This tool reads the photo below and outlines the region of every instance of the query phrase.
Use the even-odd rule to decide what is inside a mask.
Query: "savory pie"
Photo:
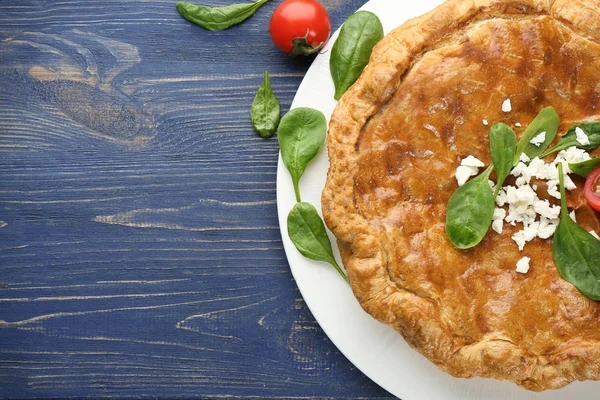
[[[363,74],[341,99],[331,119],[328,140],[330,167],[322,199],[325,221],[336,237],[354,294],[366,312],[400,332],[411,345],[443,370],[457,377],[483,376],[512,381],[527,389],[537,391],[562,387],[575,380],[600,379],[600,303],[588,299],[559,275],[552,257],[552,240],[533,239],[521,252],[510,237],[519,227],[506,224],[502,234],[489,233],[477,247],[464,251],[454,248],[445,234],[446,204],[458,185],[454,175],[459,162],[470,154],[490,165],[489,128],[496,121],[512,125],[519,137],[541,109],[552,105],[562,118],[558,136],[575,123],[600,120],[600,1],[592,0],[449,0],[426,15],[410,20],[390,33],[377,45]],[[569,207],[576,210],[577,220],[585,229],[600,232],[600,216],[587,205],[582,194],[583,180],[572,176],[578,188],[568,194]],[[531,269],[526,275],[515,272],[515,265],[524,255],[531,257]],[[510,98],[513,110],[505,113],[500,104]],[[599,149],[589,154],[600,157]]]

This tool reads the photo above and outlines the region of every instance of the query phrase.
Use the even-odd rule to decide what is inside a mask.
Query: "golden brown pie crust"
[[[510,236],[522,227],[506,225],[501,236],[491,231],[477,248],[461,251],[454,248],[445,235],[446,203],[457,187],[454,173],[462,158],[472,155],[490,164],[488,129],[481,121],[505,122],[514,127],[519,137],[541,108],[552,105],[561,117],[560,133],[578,121],[600,121],[600,2],[596,0],[449,0],[429,13],[409,21],[391,32],[377,45],[362,76],[341,99],[331,119],[328,140],[330,167],[322,199],[324,219],[336,237],[354,294],[366,312],[400,332],[412,346],[445,371],[457,377],[480,376],[512,381],[527,389],[537,391],[562,387],[575,380],[600,379],[600,303],[587,299],[559,275],[551,255],[551,240],[534,239],[520,252]],[[587,205],[580,190],[584,181],[574,177],[578,189],[568,194],[569,206],[576,209],[579,223],[586,229],[600,231],[600,216]],[[525,255],[531,257],[531,269],[526,275],[515,272],[516,262]],[[510,97],[513,111],[505,114],[501,109],[502,101]],[[598,149],[591,156],[600,156]]]

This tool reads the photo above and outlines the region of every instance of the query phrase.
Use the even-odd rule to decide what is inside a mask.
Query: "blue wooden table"
[[[267,2],[249,21],[223,32],[208,32],[180,18],[173,0],[3,0],[0,4],[0,398],[139,397],[246,398],[386,398],[391,396],[359,372],[331,343],[310,314],[298,291],[283,252],[277,219],[275,186],[278,149],[276,137],[264,141],[253,132],[248,110],[266,68],[271,74],[273,87],[286,112],[311,60],[290,60],[269,41],[268,20],[280,0]],[[364,0],[323,0],[336,29]],[[210,5],[226,5],[232,1],[211,0]]]

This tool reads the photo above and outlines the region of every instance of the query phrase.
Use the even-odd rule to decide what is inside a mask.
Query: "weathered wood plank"
[[[252,132],[248,110],[266,67],[270,72],[274,89],[286,111],[311,60],[290,60],[272,45],[267,29],[269,18],[279,1],[269,2],[247,22],[223,32],[207,32],[179,17],[172,1],[25,1],[0,4],[0,397],[28,398],[133,397],[273,398],[388,398],[387,394],[352,366],[327,339],[302,301],[287,265],[277,222],[275,185],[278,148],[276,139],[264,140]],[[362,1],[324,0],[336,28]],[[231,3],[225,0],[210,0],[214,5]]]

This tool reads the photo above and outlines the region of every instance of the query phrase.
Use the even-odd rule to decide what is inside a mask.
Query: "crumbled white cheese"
[[[508,113],[506,112],[510,112],[512,109],[511,101],[510,99],[506,99],[502,104],[502,111]]]
[[[575,210],[572,210],[569,214],[570,218],[575,222],[577,222],[576,217],[576,215]]]
[[[506,192],[504,189],[500,189],[496,198],[496,204],[500,207],[504,206],[508,201],[507,197]]]
[[[537,199],[537,195],[533,189],[528,185],[524,185],[518,188],[514,186],[507,186],[506,190],[509,203],[515,204],[518,203],[522,203],[528,205],[533,205],[534,201]]]
[[[558,170],[557,166],[560,161],[563,165],[563,171],[565,186],[566,190],[574,190],[577,186],[567,174],[571,172],[568,167],[568,163],[576,163],[588,160],[591,158],[588,153],[581,149],[575,147],[571,147],[558,153],[556,159],[550,163],[545,163],[543,160],[536,157],[527,162],[528,157],[522,153],[520,156],[520,161],[511,171],[511,175],[517,178],[515,184],[519,187],[530,183],[530,179],[534,177],[538,179],[547,180],[547,190],[549,195],[560,200],[560,192],[558,188]]]
[[[520,251],[524,249],[525,244],[530,241],[537,237],[540,222],[532,222],[528,224],[526,222],[523,229],[513,234],[512,238],[517,244]]]
[[[463,166],[459,166],[456,171],[455,175],[458,185],[461,186],[465,184],[470,177],[477,174],[476,170],[474,174],[473,171],[473,167]]]
[[[560,206],[556,205],[554,206],[550,205],[548,200],[539,200],[534,203],[534,208],[537,214],[545,218],[550,219],[558,219],[560,215]]]
[[[530,268],[530,257],[525,256],[518,261],[516,265],[516,270],[518,273],[522,273],[524,274],[528,272]]]
[[[492,229],[499,234],[501,234],[503,230],[503,221],[506,216],[506,210],[505,210],[501,208],[495,208],[493,216],[492,221]]]
[[[598,236],[598,234],[593,230],[589,231],[589,233],[597,239],[600,240],[600,236]]]
[[[565,174],[564,179],[564,184],[566,189],[570,191],[576,189],[576,185],[575,184],[569,176]]]
[[[515,183],[517,187],[520,187],[528,183],[523,177],[520,177],[516,179]]]
[[[489,123],[486,119],[483,119],[482,121],[483,125],[487,126]]]
[[[521,123],[517,122],[515,124],[516,127],[521,127],[522,126]]]
[[[542,239],[548,239],[554,234],[559,223],[559,219],[548,220],[547,218],[541,216],[540,223],[538,230],[538,236]]]
[[[556,167],[550,164],[547,164],[542,160],[536,157],[530,161],[529,164],[526,164],[527,161],[522,161],[517,164],[511,171],[511,175],[517,178],[522,177],[527,184],[528,184],[533,176],[539,179],[545,179],[557,178],[557,171]]]
[[[525,205],[526,206],[510,207],[509,205],[509,211],[505,220],[513,226],[516,226],[517,223],[523,223],[524,228],[535,222],[536,215],[535,211],[532,207]]]
[[[554,179],[558,178],[558,170],[556,166],[552,164],[548,164],[543,161],[545,160],[536,157],[524,168],[523,173],[527,178],[528,180],[532,177],[545,180]]]
[[[560,200],[561,198],[561,194],[558,187],[559,183],[557,180],[550,180],[548,181],[547,182],[547,191],[549,195],[555,198]]]
[[[580,127],[576,127],[575,130],[576,135],[576,139],[578,143],[584,146],[588,146],[590,143],[589,138],[585,133]]]
[[[547,200],[540,200],[537,195],[534,188],[528,184],[524,184],[519,187],[509,185],[499,190],[499,192],[496,202],[499,206],[508,205],[508,211],[504,217],[504,221],[514,226],[518,223],[523,224],[523,228],[511,237],[518,244],[519,250],[523,250],[526,243],[537,237],[544,239],[551,237],[554,233],[559,222],[560,207],[551,205]],[[495,211],[493,219],[493,224],[501,215],[500,211]],[[491,228],[498,232],[500,225],[497,221]],[[540,218],[537,220],[538,214]]]
[[[524,238],[524,234],[523,231],[520,231],[518,232],[512,236],[513,242],[514,240],[520,250],[518,251],[523,251],[524,247],[527,242]]]
[[[497,220],[499,219],[501,220],[505,218],[507,213],[506,214],[506,210],[502,208],[495,208],[493,215],[493,220]]]
[[[545,142],[546,138],[546,132],[544,131],[534,137],[530,140],[530,143],[538,147],[539,147]]]
[[[502,234],[504,222],[515,226],[522,223],[522,230],[515,232],[512,237],[521,252],[525,245],[537,237],[547,239],[553,236],[560,222],[560,206],[551,204],[548,200],[541,200],[537,194],[538,186],[530,183],[533,178],[546,181],[547,193],[556,199],[560,199],[558,168],[558,163],[562,163],[565,187],[568,190],[573,190],[577,187],[568,175],[570,171],[568,164],[578,163],[592,159],[586,151],[573,146],[558,153],[554,161],[547,163],[538,157],[530,158],[525,153],[519,154],[519,163],[511,170],[511,174],[516,179],[514,185],[510,185],[500,188],[495,201],[498,208],[494,210],[492,221],[492,231]],[[477,174],[479,167],[484,167],[483,163],[470,155],[461,163],[461,167],[473,169],[477,172],[470,171],[473,175]],[[540,146],[546,139],[546,132],[542,132],[533,139],[530,143]],[[521,267],[519,272],[527,272],[529,265],[529,258],[525,257],[520,261]],[[493,192],[496,187],[495,183],[489,179],[489,186]],[[575,212],[571,211],[570,216],[575,221]],[[589,232],[597,237],[595,232]]]
[[[591,157],[585,150],[575,147],[577,146],[573,146],[559,152],[554,163],[558,164],[558,162],[563,162],[563,167],[568,168],[568,164],[580,163],[591,159]]]
[[[471,155],[469,155],[469,156],[462,160],[461,163],[462,166],[477,167],[484,167],[485,165],[483,162]]]
[[[562,163],[563,167],[563,172],[565,187],[568,190],[572,190],[576,189],[576,185],[568,175],[571,172],[568,165],[571,163],[576,163],[588,160],[591,158],[588,153],[581,149],[579,149],[573,146],[574,147],[569,148],[558,153],[557,157],[552,163],[552,165],[558,165],[558,163]],[[555,176],[558,177],[558,172],[556,172]]]
[[[511,175],[512,175],[516,177],[524,176],[526,171],[527,171],[528,166],[523,162],[519,162],[511,171]]]
[[[501,219],[497,220],[493,220],[491,226],[492,230],[493,230],[499,234],[502,234],[503,230],[503,220]]]
[[[485,165],[483,162],[471,155],[470,155],[461,161],[461,165],[457,169],[455,175],[458,185],[461,186],[472,176],[477,175],[480,167],[484,167]]]

